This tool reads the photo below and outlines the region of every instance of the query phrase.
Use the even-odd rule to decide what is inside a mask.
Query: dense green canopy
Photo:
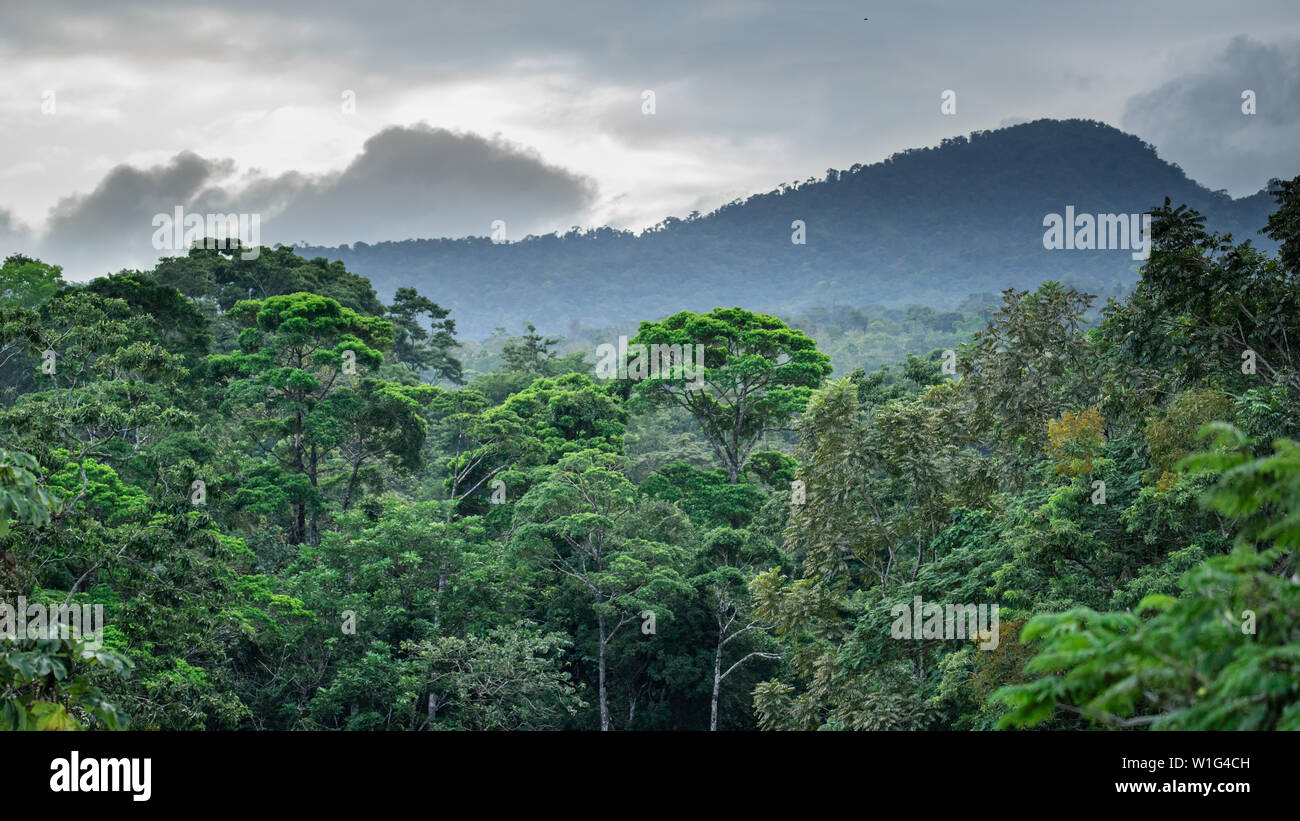
[[[968,298],[958,310],[816,308],[786,319],[737,307],[648,314],[626,346],[679,353],[688,370],[600,367],[610,349],[580,349],[533,326],[462,346],[451,312],[407,285],[385,307],[366,279],[336,263],[265,248],[255,262],[198,249],[145,270],[67,285],[54,264],[11,256],[0,269],[0,728],[433,730],[438,729],[1300,729],[1300,180],[1275,184],[1276,211],[1265,226],[1276,256],[1207,229],[1200,213],[1169,202],[1154,212],[1153,249],[1133,292],[1105,303],[1060,281]],[[102,607],[102,633],[14,635],[7,609],[21,600],[39,608]],[[853,368],[888,349],[895,364]]]

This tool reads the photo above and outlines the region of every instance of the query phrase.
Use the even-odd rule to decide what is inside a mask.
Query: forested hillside
[[[1043,248],[1044,216],[1074,206],[1079,213],[1145,213],[1169,198],[1204,213],[1216,229],[1273,250],[1272,241],[1258,233],[1272,205],[1264,191],[1239,201],[1200,186],[1138,138],[1096,121],[1041,121],[944,140],[939,147],[908,150],[879,163],[834,171],[726,205],[710,214],[668,219],[643,234],[604,228],[523,239],[505,232],[507,242],[493,243],[487,224],[478,238],[432,239],[296,249],[304,258],[327,257],[370,279],[381,295],[392,295],[397,287],[415,285],[453,311],[463,335],[481,341],[497,326],[513,329],[530,320],[545,332],[570,334],[734,302],[744,293],[746,307],[782,315],[827,305],[924,305],[950,311],[970,294],[1033,287],[1049,279],[1099,295],[1133,285],[1140,265],[1128,251],[1048,251]],[[795,220],[803,221],[802,244],[792,242]]]
[[[501,246],[469,241],[354,248],[338,263],[265,248],[257,261],[206,249],[82,285],[64,283],[56,261],[10,256],[1,266],[0,601],[103,606],[102,645],[67,637],[0,640],[0,728],[437,730],[442,729],[986,729],[1003,728],[1300,729],[1300,200],[1300,178],[1273,187],[1272,214],[1245,224],[1219,218],[1238,207],[1161,168],[1137,139],[1088,123],[1033,123],[772,194],[637,239],[609,232]],[[1091,191],[1093,211],[1148,207],[1168,195],[1216,215],[1209,225],[1241,234],[1230,243],[1186,206],[1156,208],[1151,253],[1131,294],[1104,303],[1056,278],[1111,281],[1111,269],[1085,255],[1041,254],[1041,213],[1060,206],[1067,191]],[[612,374],[608,350],[564,351],[544,326],[581,303],[583,324],[615,327],[627,310],[643,318]],[[471,293],[480,312],[537,323],[472,352],[457,342]],[[800,300],[882,306],[933,299],[929,308],[807,311],[794,326],[763,310],[804,277]],[[884,368],[836,368],[847,328],[862,328],[855,356],[879,356],[869,331],[918,345]],[[963,254],[1013,253],[1018,265],[947,279]],[[1101,174],[1082,137],[1129,145]],[[964,186],[1006,170],[1009,151],[1024,169],[989,195]],[[1046,280],[1041,286],[945,305],[997,283]],[[679,260],[705,246],[718,270],[690,275]],[[953,608],[980,614],[980,630],[953,636]],[[809,246],[790,248],[789,219],[809,219]],[[648,363],[636,346],[677,346],[678,356]],[[1239,241],[1266,225],[1273,253]],[[608,264],[612,253],[650,262],[645,269]],[[822,271],[818,254],[849,260]]]

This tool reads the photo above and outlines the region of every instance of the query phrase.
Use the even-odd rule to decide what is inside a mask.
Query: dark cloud
[[[341,173],[308,182],[272,222],[271,233],[289,242],[304,240],[310,243],[393,240],[415,237],[446,237],[490,234],[493,220],[505,221],[509,238],[567,228],[581,219],[596,195],[594,182],[544,162],[535,154],[501,140],[422,126],[388,128],[367,140],[361,154]],[[252,187],[255,199],[301,181],[297,177]]]
[[[20,222],[8,210],[0,209],[0,259],[16,251],[32,247],[32,237],[28,228]]]
[[[892,151],[935,142],[959,129],[939,115],[938,92],[955,87],[961,95],[961,128],[991,127],[1012,108],[1036,116],[1096,116],[1101,112],[1031,110],[1037,101],[1059,99],[1062,90],[1113,98],[1118,94],[1085,71],[1101,49],[1135,56],[1214,35],[1248,23],[1266,34],[1271,21],[1293,18],[1292,0],[1255,0],[1246,23],[1236,9],[1204,0],[1187,0],[1182,15],[1122,0],[1066,5],[1049,15],[1025,15],[1022,3],[927,0],[878,7],[864,21],[862,4],[839,0],[794,4],[763,0],[663,0],[642,4],[606,4],[569,0],[537,4],[490,0],[459,4],[388,0],[379,14],[371,5],[323,0],[228,0],[177,5],[158,2],[98,3],[91,0],[47,0],[7,10],[0,41],[17,60],[96,56],[128,65],[192,67],[198,60],[228,65],[269,79],[315,77],[322,101],[336,101],[341,88],[354,89],[367,106],[417,87],[555,73],[574,80],[574,97],[600,85],[627,91],[627,98],[611,101],[594,114],[596,127],[638,148],[696,136],[718,141],[779,140],[819,159],[809,161],[809,169],[884,158]],[[659,92],[659,115],[640,116],[640,90]],[[1124,25],[1097,26],[1106,20],[1124,20]]]
[[[64,197],[51,211],[40,246],[40,253],[63,265],[68,273],[98,275],[125,267],[147,265],[159,255],[151,247],[152,219],[156,213],[172,213],[177,204],[186,207],[198,202],[206,184],[233,171],[231,162],[207,160],[189,152],[183,152],[164,165],[141,169],[125,165],[117,166],[88,194]]]
[[[1126,103],[1122,122],[1125,129],[1158,146],[1161,157],[1180,165],[1199,182],[1211,188],[1223,188],[1237,196],[1257,191],[1272,177],[1292,177],[1300,170],[1300,42],[1273,46],[1239,36],[1197,68],[1153,90],[1133,96]],[[1242,113],[1244,90],[1255,92],[1255,115]]]
[[[260,214],[262,244],[305,242],[323,244],[491,234],[493,220],[505,221],[508,238],[566,228],[579,221],[597,195],[593,182],[546,162],[535,153],[501,140],[420,125],[388,128],[367,140],[361,153],[341,172],[312,176],[295,172],[271,177],[248,173],[237,177],[233,161],[206,159],[185,151],[163,165],[142,169],[124,165],[112,169],[90,194],[65,197],[52,211],[38,253],[60,262],[73,277],[94,276],[125,267],[147,266],[164,253],[152,247],[155,214],[172,214],[178,205],[188,213]],[[5,236],[7,214],[0,211],[0,239]]]
[[[32,223],[59,194],[92,187],[82,169],[107,159],[177,156],[158,168],[119,167],[93,193],[59,204],[48,242],[100,273],[149,238],[151,216],[172,204],[264,214],[263,240],[331,242],[485,233],[494,219],[506,220],[510,236],[599,221],[636,228],[834,168],[844,168],[962,133],[1045,116],[1114,120],[1129,99],[1124,125],[1209,186],[1250,194],[1269,177],[1296,174],[1296,50],[1244,41],[1151,94],[1150,61],[1212,43],[1217,51],[1238,31],[1278,42],[1298,35],[1295,0],[1185,1],[1176,15],[1157,4],[1102,0],[1030,15],[1010,0],[920,0],[865,9],[847,0],[668,0],[632,5],[563,0],[540,4],[487,0],[459,4],[409,0],[364,4],[327,0],[204,0],[183,4],[146,0],[44,0],[39,4],[0,0],[0,48],[11,93],[0,95],[0,134],[14,186],[0,200]],[[421,127],[375,133],[383,124],[414,120],[524,138],[567,166],[599,179],[607,201],[582,212],[594,195],[592,183],[499,140]],[[313,170],[341,165],[320,155],[328,145],[353,145],[362,134],[375,135],[348,169],[327,176],[282,172],[300,154]],[[252,176],[180,152],[185,148],[275,170]],[[1258,92],[1259,114],[1247,119],[1238,112],[1242,87]],[[39,113],[40,93],[49,87],[61,94],[57,118]],[[358,119],[336,117],[344,88],[357,93]],[[939,94],[947,88],[959,93],[957,115],[942,115]],[[657,92],[657,114],[642,114],[643,89]],[[562,155],[562,146],[592,147],[590,155]]]

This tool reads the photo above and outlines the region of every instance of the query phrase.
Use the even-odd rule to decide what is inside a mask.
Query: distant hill
[[[1051,278],[1100,293],[1135,281],[1139,264],[1127,251],[1049,251],[1043,248],[1043,216],[1075,205],[1076,213],[1139,213],[1161,204],[1166,196],[1206,214],[1208,227],[1271,249],[1273,243],[1258,233],[1273,206],[1265,191],[1238,200],[1198,185],[1141,139],[1099,122],[1043,120],[944,140],[938,147],[907,150],[877,164],[828,171],[824,179],[783,186],[689,219],[669,218],[641,235],[605,228],[494,245],[488,238],[434,239],[293,249],[298,255],[342,260],[350,270],[369,277],[383,297],[402,285],[412,285],[451,311],[462,337],[481,340],[499,325],[515,330],[526,320],[548,333],[607,327],[687,309],[704,310],[726,304],[785,314],[817,306],[922,304],[951,309],[969,294],[1032,286]],[[806,245],[791,243],[793,220],[806,224]]]

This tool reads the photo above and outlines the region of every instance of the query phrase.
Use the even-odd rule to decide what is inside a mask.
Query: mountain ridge
[[[546,332],[601,327],[719,305],[742,304],[754,310],[782,313],[819,306],[924,304],[949,309],[970,294],[1031,287],[1052,278],[1096,293],[1134,282],[1140,265],[1127,251],[1053,251],[1043,248],[1043,217],[1072,205],[1080,213],[1142,213],[1168,199],[1201,211],[1210,228],[1270,249],[1274,243],[1259,234],[1273,203],[1265,190],[1239,200],[1199,185],[1142,139],[1095,120],[1041,120],[944,139],[936,146],[905,150],[875,164],[860,164],[729,203],[705,215],[670,217],[640,233],[602,227],[497,244],[485,237],[294,247],[297,255],[340,260],[388,296],[400,285],[412,285],[450,310],[463,337],[483,338],[495,327],[515,328],[529,320]],[[804,222],[805,244],[792,243],[796,219]]]

